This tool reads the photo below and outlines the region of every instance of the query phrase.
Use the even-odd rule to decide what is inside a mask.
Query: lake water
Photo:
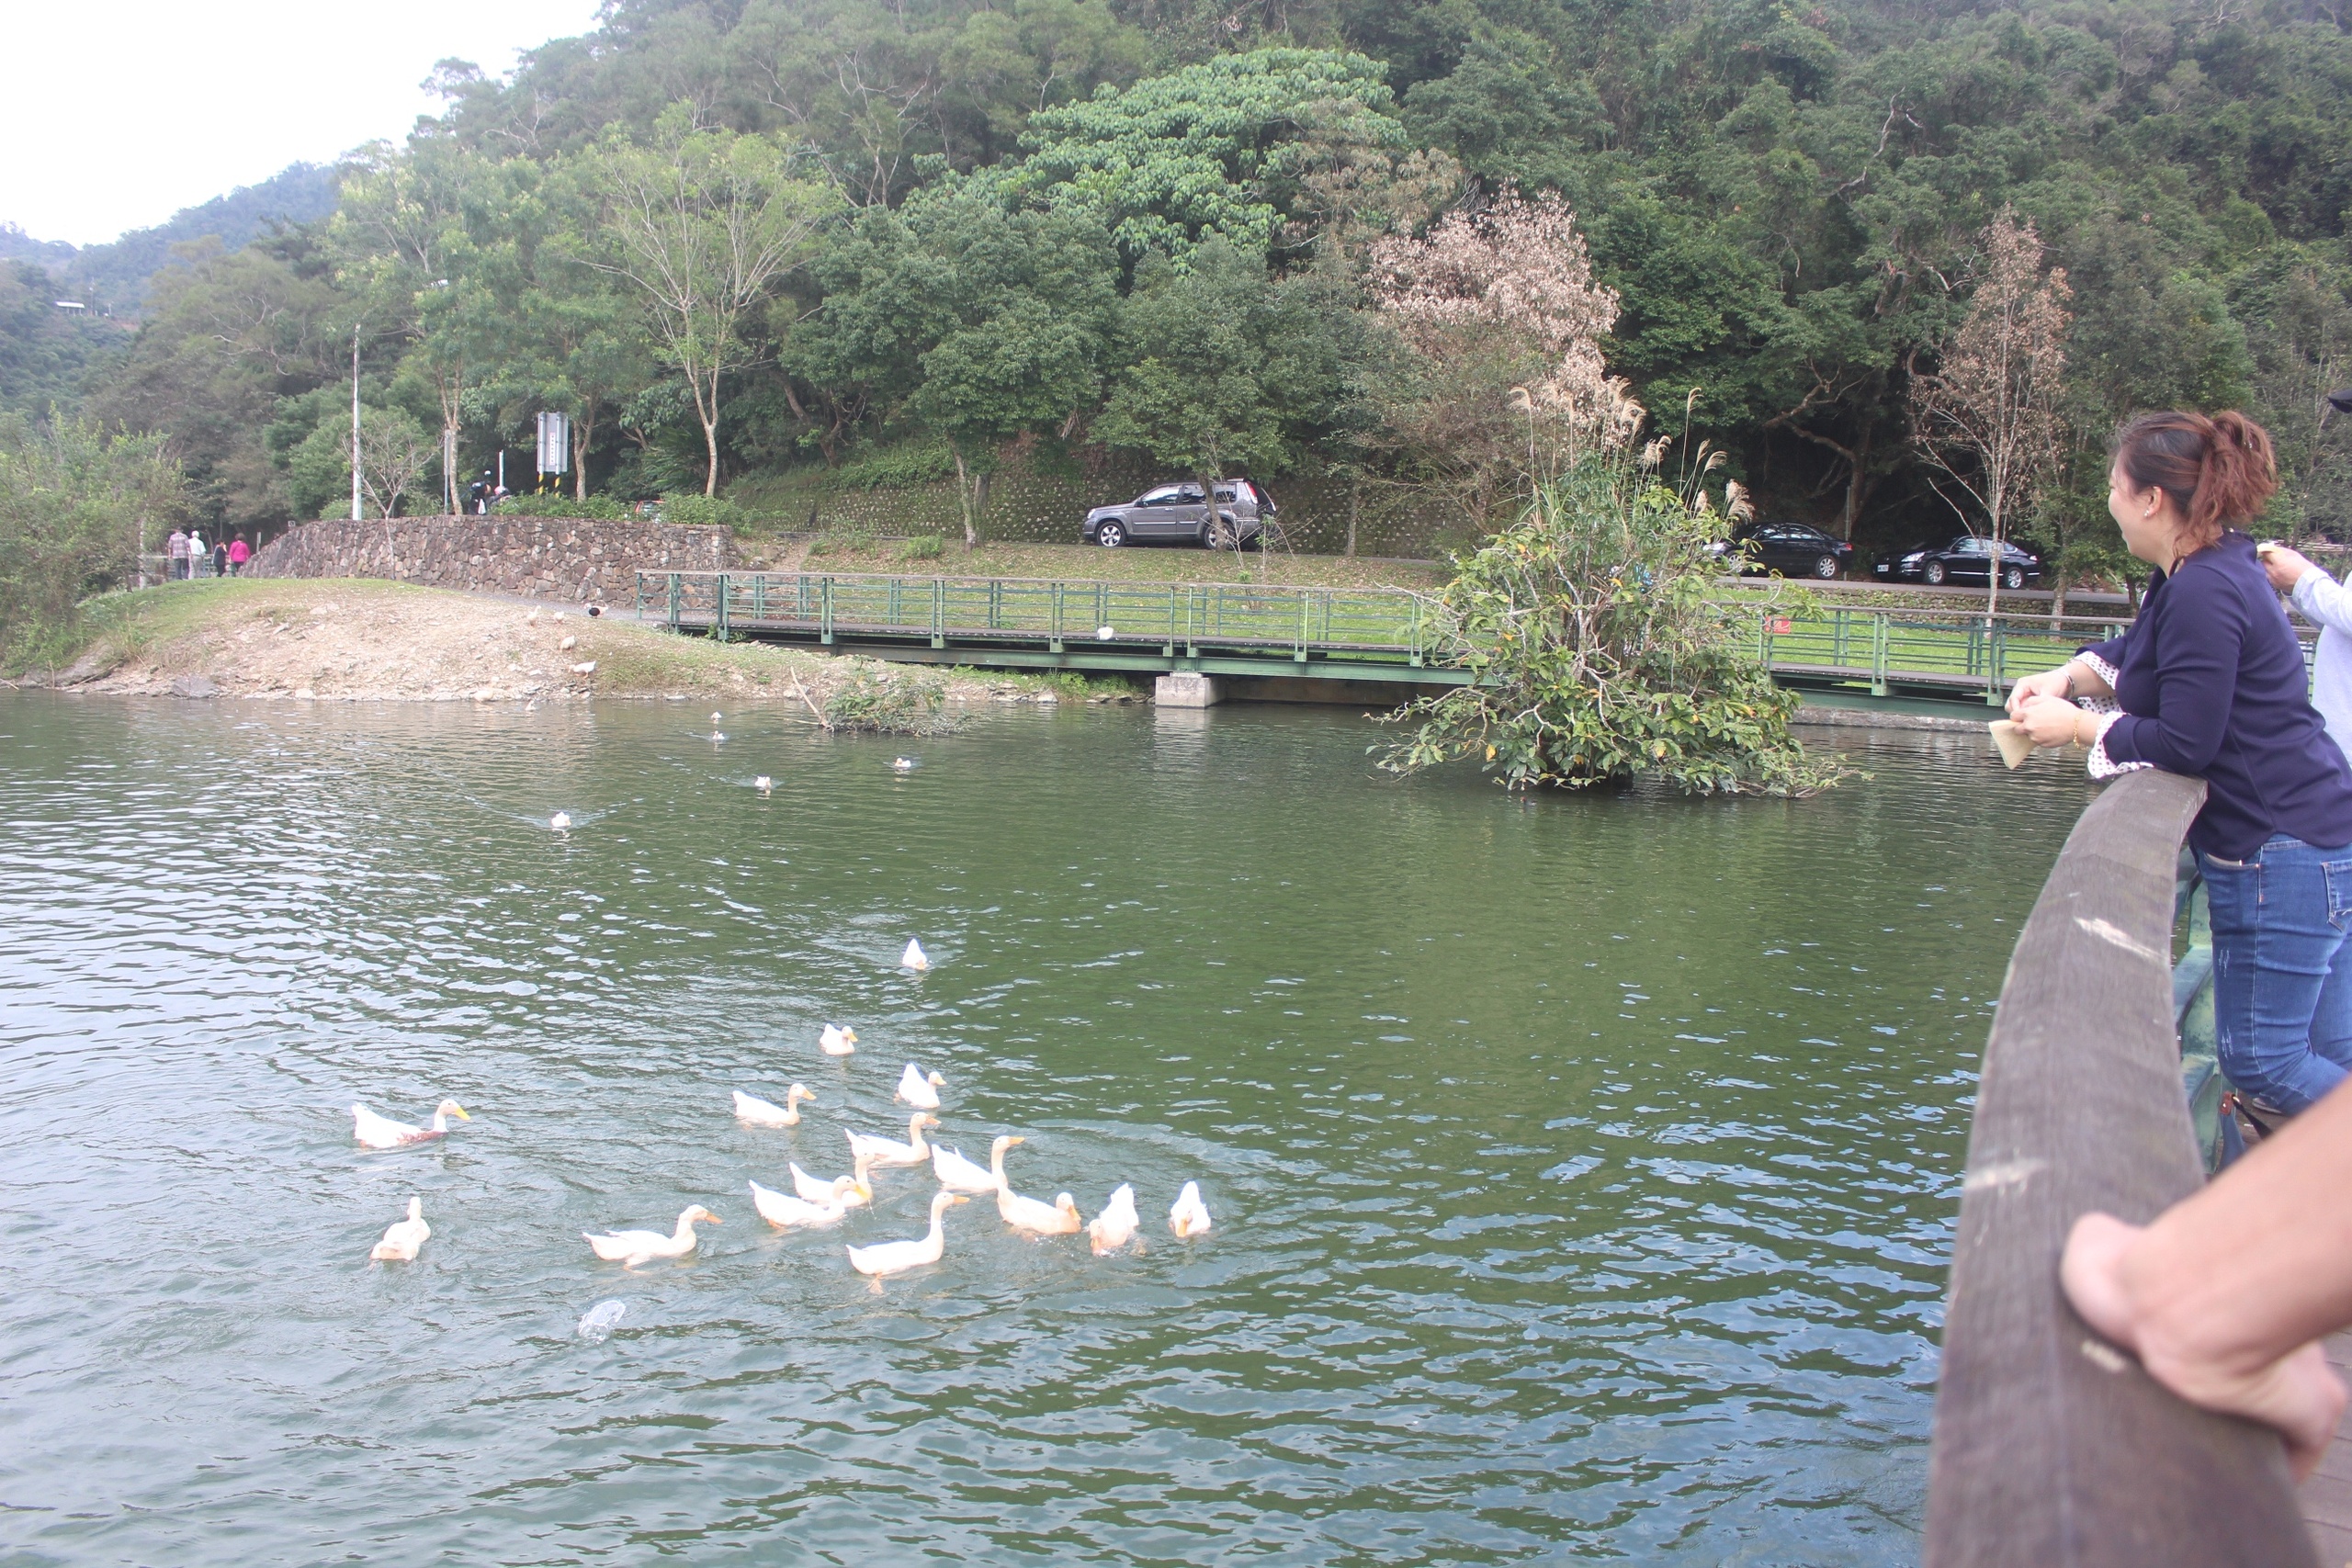
[[[0,694],[0,1560],[9,1564],[763,1562],[1906,1563],[1917,1556],[1940,1302],[1975,1066],[2013,937],[2087,790],[2055,762],[2006,775],[1974,737],[1839,734],[1872,774],[1813,802],[1686,802],[1638,794],[1517,803],[1467,774],[1399,782],[1372,772],[1356,713],[1253,707],[994,713],[946,740],[825,739],[783,712],[729,712],[715,746],[704,709],[612,704],[540,711],[127,702]],[[950,1213],[944,1262],[869,1289],[842,1246],[919,1234],[929,1176],[880,1172],[876,1205],[832,1232],[771,1233],[744,1184],[847,1168],[842,1128],[904,1132],[891,1089],[909,1059],[945,1075],[944,1140],[977,1156],[1010,1130],[1015,1187],[1095,1211],[1118,1181],[1137,1189],[1147,1247],[1125,1256],[1008,1235],[984,1200]],[[631,1272],[591,1258],[582,1230],[668,1224],[695,1201],[724,1217],[697,1258]],[[349,1102],[418,1121],[446,1094],[475,1119],[421,1152],[360,1151]],[[739,1127],[728,1094],[798,1081],[820,1095],[793,1132]],[[417,1264],[369,1265],[368,1248],[414,1192],[435,1231]],[[1164,1216],[1183,1180],[1200,1181],[1216,1229],[1178,1243]],[[574,1333],[583,1312],[618,1297],[626,1315],[601,1344]],[[834,1019],[861,1037],[845,1064],[815,1049]],[[924,976],[894,966],[910,935],[935,959]]]

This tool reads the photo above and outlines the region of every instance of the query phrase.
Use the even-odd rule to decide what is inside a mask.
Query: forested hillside
[[[1444,405],[1394,312],[1401,276],[1379,258],[1447,213],[1557,193],[1616,309],[1604,355],[1668,432],[1718,443],[1763,509],[1882,546],[1984,523],[1961,464],[1925,461],[1916,412],[1988,272],[1987,229],[2011,209],[2064,273],[2064,378],[2051,381],[2064,461],[2011,525],[2094,562],[2114,544],[2101,507],[2105,436],[2136,408],[2245,406],[2274,430],[2290,477],[2275,524],[2352,537],[2352,447],[2319,419],[2352,344],[2344,216],[2352,197],[2352,50],[2336,12],[2308,5],[2067,0],[2026,10],[1879,0],[1305,0],[1230,9],[1169,0],[615,0],[599,33],[544,45],[506,82],[445,66],[446,113],[404,148],[374,148],[349,167],[334,219],[162,274],[137,344],[89,400],[105,419],[171,432],[219,520],[263,523],[336,504],[355,328],[372,419],[430,507],[445,426],[469,471],[545,407],[572,412],[590,492],[777,494],[807,469],[929,479],[952,473],[981,533],[989,473],[1009,459],[1066,468],[1112,450],[1181,472],[1248,471],[1416,488],[1476,524],[1503,501],[1464,474],[1461,453],[1507,433],[1518,361],[1481,362]]]

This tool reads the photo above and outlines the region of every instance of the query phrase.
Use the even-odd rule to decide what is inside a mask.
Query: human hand
[[[2071,693],[2072,677],[2071,664],[2058,669],[2023,677],[2015,683],[2007,702],[2007,710],[2011,719],[2019,719],[2024,704],[2037,697],[2068,698]]]
[[[2273,588],[2279,592],[2290,592],[2304,574],[2316,569],[2313,563],[2293,548],[2283,545],[2267,545],[2258,550],[2258,558]]]
[[[2077,739],[2083,710],[2061,696],[2036,695],[2013,707],[2016,720],[2038,747],[2064,746]]]
[[[2228,1344],[2234,1324],[2199,1324],[2189,1334],[2167,1321],[2161,1303],[2134,1289],[2132,1250],[2146,1230],[2098,1212],[2079,1217],[2070,1232],[2060,1263],[2061,1287],[2081,1318],[2101,1336],[2136,1355],[2151,1377],[2185,1400],[2204,1408],[2258,1420],[2280,1431],[2296,1479],[2307,1478],[2324,1456],[2343,1415],[2347,1393],[2315,1340],[2262,1365],[2242,1366],[2211,1347]]]

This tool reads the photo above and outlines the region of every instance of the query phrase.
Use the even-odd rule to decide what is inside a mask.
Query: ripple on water
[[[776,714],[730,713],[723,752],[658,708],[509,713],[89,702],[0,694],[0,847],[12,884],[0,917],[1,1348],[0,1539],[27,1561],[316,1562],[338,1555],[563,1563],[754,1543],[817,1560],[1496,1562],[1591,1553],[1659,1562],[1905,1562],[1915,1554],[1940,1286],[1974,1061],[2015,927],[2086,794],[2052,769],[2009,778],[1958,741],[1861,737],[1874,777],[1804,805],[1614,797],[1514,804],[1472,781],[1368,777],[1354,716],[1229,708],[1166,721],[1130,710],[994,716],[892,776],[888,744],[825,738]],[[1094,1259],[1080,1238],[1010,1235],[983,1201],[954,1210],[944,1264],[869,1289],[841,1247],[921,1232],[928,1179],[885,1171],[873,1206],[831,1232],[770,1233],[743,1184],[847,1168],[842,1128],[904,1128],[890,1089],[908,1059],[946,1077],[945,1138],[976,1157],[1011,1129],[1015,1185],[1094,1208],[1131,1180],[1148,1222],[1138,1253]],[[668,1224],[695,1201],[725,1216],[698,1258],[629,1273],[589,1258],[582,1230]],[[448,1094],[476,1116],[431,1147],[371,1155],[350,1142],[349,1102],[419,1120]],[[435,1231],[417,1264],[370,1267],[366,1249],[415,1192]],[[728,1091],[818,1091],[794,1131],[741,1127]],[[1197,1179],[1217,1227],[1192,1245],[1167,1235],[1166,1204]],[[857,1055],[822,1058],[817,1032],[854,1022]],[[1984,789],[2004,793],[2001,841],[1976,830]],[[627,1312],[600,1342],[580,1320],[615,1297]],[[927,976],[895,968],[909,935],[933,955]]]

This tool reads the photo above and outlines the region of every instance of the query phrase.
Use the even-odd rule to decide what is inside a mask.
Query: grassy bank
[[[746,534],[741,541],[748,560],[772,570],[1045,579],[1080,579],[1148,582],[1266,582],[1285,586],[1433,590],[1445,581],[1444,569],[1434,563],[1321,556],[1220,552],[1185,547],[1132,547],[1112,549],[1083,546],[985,543],[967,552],[958,540],[945,540],[938,557],[917,559],[898,541],[860,542],[839,536],[824,536],[814,541]]]
[[[941,682],[953,702],[1082,699],[1130,694],[1125,682],[919,669],[751,644],[673,636],[616,616],[590,617],[578,610],[369,580],[227,580],[181,583],[101,597],[85,606],[85,639],[57,669],[31,673],[30,682],[87,691],[334,700],[552,701],[592,696],[748,699],[801,704],[804,693],[820,701],[843,682]]]

